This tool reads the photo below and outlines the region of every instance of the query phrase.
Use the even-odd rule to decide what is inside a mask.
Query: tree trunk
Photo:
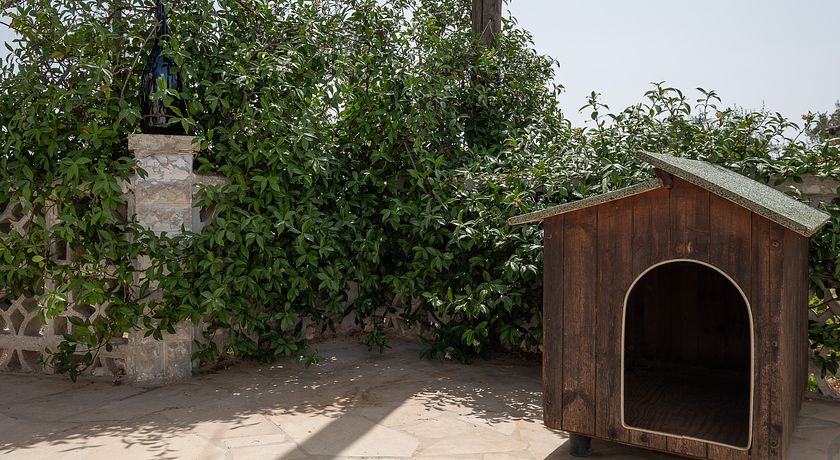
[[[477,36],[486,47],[491,48],[495,47],[496,41],[496,37],[500,31],[501,27],[501,22],[502,0],[472,0],[472,25],[473,33]]]

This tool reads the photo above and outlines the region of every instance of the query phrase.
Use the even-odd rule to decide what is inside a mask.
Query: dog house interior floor
[[[625,407],[625,424],[656,432],[678,434],[685,436],[737,447],[747,447],[749,423],[745,416],[749,410],[749,382],[743,383],[743,377],[727,372],[713,372],[707,369],[687,369],[659,369],[635,370],[625,375],[625,393],[627,400]],[[739,394],[738,388],[747,395]]]

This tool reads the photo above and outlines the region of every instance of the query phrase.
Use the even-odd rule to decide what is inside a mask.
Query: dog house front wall
[[[545,219],[544,286],[544,415],[547,426],[578,434],[698,458],[721,459],[784,459],[807,380],[807,345],[808,239],[711,192],[675,177],[672,188],[660,188]],[[708,264],[726,274],[741,290],[748,301],[752,317],[753,342],[751,434],[747,451],[709,442],[627,428],[621,420],[623,327],[625,295],[635,280],[651,266],[669,260],[690,260]]]

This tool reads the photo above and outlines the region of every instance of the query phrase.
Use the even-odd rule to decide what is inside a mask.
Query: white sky
[[[603,94],[603,99],[615,112],[640,101],[652,81],[664,81],[687,92],[698,86],[718,90],[725,104],[780,112],[797,122],[806,111],[829,111],[840,97],[840,36],[837,32],[840,18],[840,0],[705,0],[701,2],[681,0],[510,0],[505,7],[534,36],[537,50],[561,61],[557,79],[568,90],[559,100],[564,111],[576,124],[585,121],[577,112],[593,89]],[[9,31],[0,25],[0,42],[12,39]],[[5,56],[6,49],[0,46],[0,56]]]
[[[725,105],[779,112],[798,123],[807,111],[830,111],[840,96],[840,0],[711,0],[697,1],[675,0],[511,0],[506,7],[525,29],[533,34],[538,52],[552,56],[561,61],[557,81],[566,87],[567,92],[559,101],[567,117],[580,124],[585,118],[576,112],[586,101],[586,96],[594,90],[603,94],[603,99],[614,112],[640,101],[650,82],[663,80],[687,93],[697,87],[717,90]]]

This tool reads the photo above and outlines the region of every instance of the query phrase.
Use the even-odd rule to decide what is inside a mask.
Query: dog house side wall
[[[808,239],[763,218],[753,214],[753,273],[751,302],[755,319],[755,344],[756,354],[753,440],[752,459],[785,459],[807,384],[808,344],[807,340],[808,298]]]
[[[564,216],[560,215],[547,219],[544,223],[544,255],[543,260],[544,274],[543,297],[543,344],[542,363],[543,379],[543,415],[545,426],[556,429],[562,429],[563,347],[563,253]]]
[[[544,361],[545,419],[546,425],[579,434],[705,459],[783,458],[798,409],[804,374],[805,318],[789,305],[802,305],[807,261],[807,240],[731,202],[675,177],[673,189],[660,189],[545,219]],[[752,449],[744,451],[708,443],[628,429],[621,424],[621,333],[624,295],[635,277],[653,264],[672,259],[690,259],[708,263],[724,271],[740,286],[752,306],[755,348]],[[797,372],[781,372],[782,360],[793,362]],[[776,341],[777,353],[765,353]],[[782,336],[782,324],[793,324]]]
[[[807,388],[809,351],[808,332],[808,296],[810,283],[808,275],[809,265],[809,240],[787,229],[782,243],[784,279],[782,286],[782,323],[784,327],[780,328],[781,355],[779,360],[781,368],[780,374],[783,379],[782,396],[783,409],[781,425],[783,430],[780,444],[782,448],[781,452],[786,452],[792,438],[796,420],[802,406],[803,394]]]

